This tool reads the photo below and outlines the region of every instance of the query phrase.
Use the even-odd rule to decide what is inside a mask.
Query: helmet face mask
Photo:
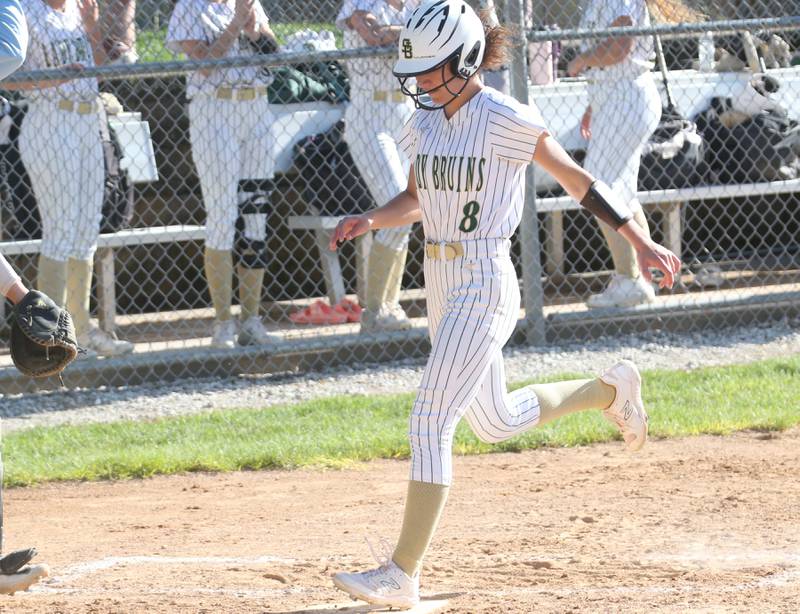
[[[401,90],[413,99],[417,108],[434,110],[443,108],[462,93],[470,78],[478,72],[485,50],[484,28],[480,19],[470,7],[461,0],[425,0],[412,14],[400,34],[398,46],[398,58],[393,71],[400,82]],[[427,91],[417,87],[413,90],[407,83],[410,78],[433,72],[441,70],[441,84]],[[452,97],[442,103],[429,103],[430,94],[444,87]],[[447,74],[447,66],[451,74]]]

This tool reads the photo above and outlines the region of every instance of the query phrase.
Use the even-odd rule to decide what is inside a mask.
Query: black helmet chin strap
[[[449,60],[441,65],[442,84],[428,91],[417,88],[413,93],[406,83],[412,76],[398,77],[400,87],[402,92],[413,99],[416,108],[427,110],[437,110],[442,109],[459,96],[465,88],[468,82],[469,78],[465,78],[455,74],[449,79],[445,79],[445,67],[449,64]],[[443,87],[451,94],[451,98],[447,101],[439,105],[432,104],[419,100],[423,96],[430,96],[430,93],[440,89]],[[455,81],[462,81],[461,85],[455,92],[449,85]]]

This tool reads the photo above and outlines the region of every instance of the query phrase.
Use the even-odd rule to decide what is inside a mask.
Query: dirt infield
[[[448,600],[447,612],[639,612],[643,611],[796,612],[800,601],[800,483],[800,428],[781,434],[743,433],[724,438],[704,437],[651,443],[640,455],[627,456],[617,444],[456,459],[456,481],[422,579],[423,596]],[[253,472],[222,475],[189,475],[132,482],[54,485],[6,492],[6,549],[37,545],[54,576],[31,592],[0,598],[1,612],[298,612],[319,605],[353,604],[330,585],[331,572],[372,564],[363,536],[395,538],[401,519],[407,462],[383,461],[344,471]]]

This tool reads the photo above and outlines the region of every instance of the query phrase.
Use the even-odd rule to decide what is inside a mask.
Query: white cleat
[[[620,275],[614,274],[606,289],[602,293],[590,296],[586,302],[587,306],[593,308],[631,307],[642,304],[652,303],[655,299],[654,287],[641,276],[635,279]]]
[[[233,318],[225,320],[217,320],[214,322],[213,331],[211,342],[212,347],[224,349],[233,349],[236,344],[236,322]]]
[[[358,573],[347,573],[341,572],[334,575],[332,579],[335,586],[355,599],[359,599],[373,605],[386,606],[401,609],[411,609],[419,603],[419,576],[410,577],[392,561],[390,560],[376,569]]]
[[[88,356],[96,355],[109,357],[126,355],[131,353],[135,346],[129,341],[121,340],[101,329],[96,327],[91,327],[86,334],[78,338],[78,345],[86,349]]]
[[[243,346],[254,345],[267,345],[276,343],[280,339],[276,336],[268,333],[263,323],[260,318],[256,316],[252,316],[242,323],[238,335],[238,344]]]
[[[647,441],[648,427],[648,417],[644,407],[641,395],[641,377],[635,364],[627,360],[622,360],[601,374],[600,379],[605,383],[616,388],[616,397],[610,406],[602,412],[605,418],[617,426],[621,433],[629,451],[639,451]]]
[[[16,573],[8,574],[0,573],[0,594],[5,594],[12,595],[19,591],[24,591],[41,579],[50,576],[50,571],[48,565],[44,564],[39,564],[24,567]]]
[[[361,315],[361,333],[373,333],[399,331],[409,330],[412,326],[412,322],[402,308],[399,303],[391,304],[386,302],[376,310],[365,309]]]

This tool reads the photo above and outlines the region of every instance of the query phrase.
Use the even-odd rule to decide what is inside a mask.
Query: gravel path
[[[389,393],[414,390],[420,379],[425,362],[413,360],[387,365],[359,365],[300,375],[248,377],[204,381],[190,380],[154,387],[139,386],[113,389],[87,389],[24,395],[0,395],[0,414],[4,431],[43,425],[109,421],[123,419],[144,419],[239,407],[259,407],[339,394]],[[584,343],[534,348],[508,347],[505,352],[507,377],[512,382],[556,373],[573,372],[592,373],[622,357],[632,359],[642,368],[694,369],[703,366],[741,363],[800,353],[800,322],[783,322],[771,325],[735,329],[719,332],[682,334],[650,333],[595,340]]]

